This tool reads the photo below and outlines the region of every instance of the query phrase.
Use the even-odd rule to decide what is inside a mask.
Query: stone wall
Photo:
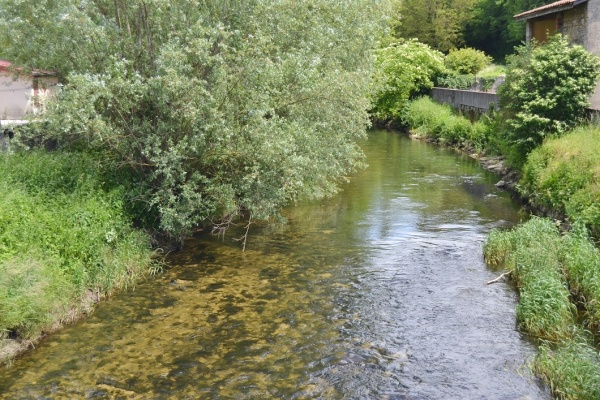
[[[584,3],[579,6],[564,11],[559,19],[560,31],[564,34],[569,37],[569,41],[574,44],[583,45],[587,42],[588,34],[587,24],[588,20],[587,7],[587,3]]]
[[[587,50],[596,55],[600,56],[600,0],[588,0],[587,5],[587,33],[586,38],[583,44]],[[591,109],[600,110],[600,82],[596,88],[595,92],[591,98]]]

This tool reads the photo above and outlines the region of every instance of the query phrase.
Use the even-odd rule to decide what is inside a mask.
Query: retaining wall
[[[492,104],[498,104],[498,95],[494,93],[441,88],[436,87],[431,90],[431,97],[435,100],[439,102],[448,104],[455,108],[460,110],[471,111],[478,113],[486,113]]]

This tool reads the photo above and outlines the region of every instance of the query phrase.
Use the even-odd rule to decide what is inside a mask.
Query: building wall
[[[569,41],[572,43],[585,46],[588,38],[588,31],[587,27],[588,20],[587,7],[587,3],[583,3],[583,4],[563,12],[560,19],[561,32],[569,37]]]
[[[33,87],[33,82],[31,77],[22,77],[15,81],[12,76],[4,74],[0,74],[0,120],[18,120],[22,119],[28,114],[34,114],[44,107],[45,99],[53,94],[57,83],[57,78],[47,77],[37,78],[39,82],[37,92]],[[35,98],[36,94],[38,98]]]
[[[583,44],[586,49],[595,55],[600,56],[600,0],[589,0],[587,3],[587,33],[586,38]],[[594,93],[591,98],[591,109],[600,110],[600,82],[599,82]]]

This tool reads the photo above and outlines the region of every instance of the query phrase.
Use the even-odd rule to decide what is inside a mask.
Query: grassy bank
[[[600,127],[582,126],[560,137],[547,140],[539,147],[531,152],[521,170],[515,172],[521,176],[517,186],[518,193],[530,203],[531,208],[564,222],[560,230],[552,220],[537,217],[509,232],[493,231],[488,238],[484,250],[487,263],[508,269],[519,290],[519,303],[517,307],[517,318],[520,329],[540,341],[539,353],[533,364],[533,370],[549,384],[556,398],[574,400],[600,399],[600,358],[595,344],[600,336],[600,252],[594,243],[600,234]],[[402,118],[414,136],[486,153],[501,154],[507,145],[500,137],[495,136],[492,122],[485,119],[472,123],[445,105],[438,104],[427,98],[421,98],[408,103]]]
[[[590,228],[594,235],[600,234],[600,127],[590,126],[582,126],[563,136],[545,141],[543,145],[535,150],[530,154],[522,171],[522,178],[520,182],[520,191],[535,208],[540,208],[560,218],[565,217],[570,221],[582,221]]]
[[[485,258],[488,263],[503,266],[511,271],[518,288],[520,296],[517,312],[518,323],[522,330],[541,341],[539,354],[534,363],[534,370],[547,381],[557,398],[573,400],[600,399],[600,360],[590,332],[598,332],[600,296],[600,252],[587,237],[587,230],[583,224],[577,224],[571,232],[562,235],[555,224],[548,219],[534,218],[526,223],[510,231],[491,233],[484,247]],[[583,310],[582,318],[578,314],[577,309]]]
[[[0,278],[0,361],[5,361],[19,349],[19,343],[34,341],[43,334],[89,310],[94,302],[116,290],[127,287],[155,268],[147,236],[131,228],[131,220],[123,208],[124,189],[118,186],[108,187],[97,163],[90,154],[26,152],[11,154],[0,154],[0,164],[3,172],[0,176]]]
[[[402,123],[408,126],[412,135],[419,138],[428,139],[454,146],[463,147],[471,147],[479,151],[490,148],[490,128],[483,120],[472,122],[466,118],[456,113],[449,105],[437,103],[428,97],[421,97],[408,103],[402,114]]]

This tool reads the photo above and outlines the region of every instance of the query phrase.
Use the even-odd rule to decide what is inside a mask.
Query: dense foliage
[[[376,90],[373,103],[373,113],[375,117],[382,120],[393,119],[398,119],[409,99],[433,87],[436,77],[440,75],[445,71],[443,54],[416,40],[412,39],[394,42],[377,51],[376,70]]]
[[[58,100],[49,110],[47,127],[40,139],[73,151],[84,149],[101,154],[101,168],[130,175],[138,184],[129,201],[140,217],[178,241],[203,221],[226,222],[243,213],[249,219],[266,219],[275,215],[282,206],[301,197],[318,198],[335,192],[338,182],[361,165],[361,151],[355,143],[365,132],[372,61],[370,52],[383,26],[383,16],[387,10],[385,1],[348,0],[276,1],[159,0],[130,2],[101,0],[90,2],[70,0],[43,0],[36,2],[6,0],[0,3],[2,56],[21,64],[56,70],[67,80]]]
[[[490,55],[496,60],[501,61],[508,55],[513,53],[515,47],[520,45],[525,39],[525,22],[515,20],[514,15],[556,1],[554,0],[478,0],[464,26],[464,37],[467,45],[481,50]]]
[[[152,266],[149,238],[130,227],[131,219],[124,209],[124,188],[116,185],[106,186],[107,177],[99,174],[98,163],[91,154],[50,154],[38,152],[8,155],[0,153],[0,164],[3,172],[0,178],[0,311],[0,341],[9,334],[25,338],[33,338],[43,330],[48,330],[57,319],[67,320],[77,314],[82,302],[93,290],[94,298],[132,284],[142,275],[151,271]]]
[[[547,43],[538,47],[534,44],[520,47],[509,60],[505,82],[499,89],[501,111],[500,116],[512,160],[517,165],[523,163],[527,154],[542,143],[546,137],[560,135],[581,122],[585,114],[585,109],[589,104],[589,97],[594,89],[600,70],[600,60],[579,45],[570,45],[563,35],[556,35]]]
[[[436,86],[446,88],[456,89],[463,90],[468,90],[474,87],[477,83],[477,79],[475,75],[471,74],[462,74],[458,75],[456,74],[450,73],[439,77],[436,81]]]
[[[453,48],[458,47],[464,44],[464,26],[471,17],[471,11],[478,0],[402,0],[398,9],[399,22],[395,28],[395,34],[399,37],[408,39],[415,38],[437,50],[446,52]]]
[[[448,69],[455,72],[459,75],[470,74],[476,74],[482,70],[490,64],[491,58],[481,51],[471,48],[462,48],[460,49],[454,49],[449,52],[445,59],[445,64]]]

